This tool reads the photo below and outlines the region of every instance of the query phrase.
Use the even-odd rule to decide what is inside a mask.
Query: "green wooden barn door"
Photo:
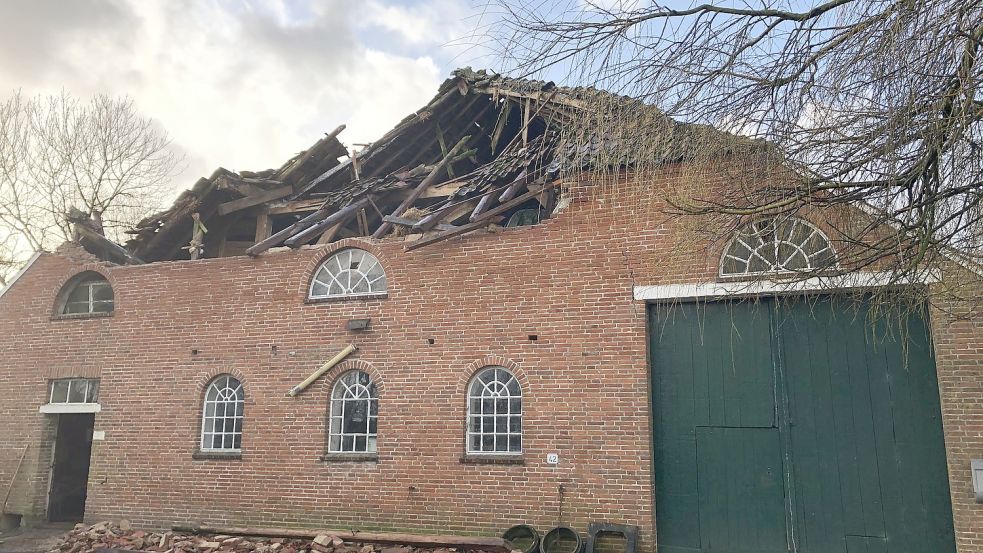
[[[806,302],[714,303],[650,307],[653,416],[655,437],[656,510],[659,550],[663,553],[703,552],[894,553],[955,552],[935,366],[925,323],[919,316],[904,316],[903,333],[889,331],[888,324],[898,327],[899,316],[869,322],[863,309],[857,315],[827,299]]]
[[[781,304],[774,312],[774,325],[780,346],[779,356],[787,392],[789,444],[799,551],[822,553],[948,553],[955,552],[952,517],[935,365],[927,327],[921,316],[890,313],[869,320],[866,311],[825,298],[813,301]]]
[[[656,509],[660,553],[706,552],[739,553],[776,553],[788,551],[781,443],[777,427],[776,376],[769,330],[770,318],[767,306],[748,307],[722,303],[682,304],[654,310],[651,322],[653,366],[653,406],[656,438],[655,459],[657,495]]]

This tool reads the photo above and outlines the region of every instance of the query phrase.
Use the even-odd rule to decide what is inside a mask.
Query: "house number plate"
[[[546,457],[546,460],[547,464],[553,465],[557,465],[559,462],[559,455],[556,453],[548,453]]]

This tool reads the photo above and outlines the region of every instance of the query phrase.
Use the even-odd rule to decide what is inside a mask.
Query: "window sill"
[[[242,451],[230,451],[208,450],[204,450],[196,449],[193,453],[192,458],[198,460],[240,460],[242,457]]]
[[[51,316],[51,321],[64,320],[93,319],[100,318],[112,317],[115,312],[95,312],[93,313],[85,313],[63,314],[55,314]]]
[[[307,297],[304,302],[308,304],[330,303],[334,302],[357,301],[371,300],[388,299],[388,292],[380,292],[371,294],[324,297],[315,298]]]
[[[478,464],[501,465],[525,465],[524,458],[521,454],[464,454],[460,459],[460,464]]]
[[[326,453],[319,457],[319,462],[378,462],[378,453]]]

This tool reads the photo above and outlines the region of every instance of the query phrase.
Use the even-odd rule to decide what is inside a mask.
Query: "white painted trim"
[[[938,271],[927,271],[926,273],[912,277],[895,278],[892,272],[862,272],[824,277],[820,276],[799,280],[765,280],[658,285],[640,285],[634,287],[634,300],[658,300],[692,298],[707,298],[733,296],[774,295],[880,287],[887,286],[902,286],[912,284],[931,284],[941,281],[941,276]]]
[[[32,256],[18,272],[8,281],[6,286],[0,290],[0,298],[21,278],[41,255],[46,252],[41,251],[37,251]]]
[[[97,413],[101,411],[101,404],[97,403],[51,403],[40,406],[39,411],[46,414],[67,414],[90,413]]]

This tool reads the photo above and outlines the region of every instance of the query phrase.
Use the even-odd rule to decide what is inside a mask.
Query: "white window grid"
[[[522,399],[521,386],[513,374],[503,367],[487,367],[476,374],[469,386],[467,424],[467,452],[475,454],[522,454]]]
[[[60,379],[52,381],[49,394],[49,404],[71,404],[98,403],[98,393],[99,381],[94,379],[72,378],[70,379]]]
[[[801,219],[794,218],[779,222],[771,219],[753,222],[739,230],[725,249],[720,265],[720,276],[749,276],[787,272],[801,272],[836,267],[836,254],[827,236],[815,226]]]
[[[353,297],[385,293],[387,289],[387,278],[380,262],[373,254],[361,249],[351,248],[339,251],[333,255],[318,268],[310,287],[309,297],[315,299],[337,297]]]
[[[114,300],[112,288],[108,281],[101,279],[82,281],[74,287],[66,298],[62,314],[81,314],[104,313],[112,312],[114,307]]]
[[[330,408],[329,453],[373,453],[377,451],[378,399],[375,385],[368,374],[363,371],[353,370],[345,373],[338,379],[333,389]]]
[[[240,451],[241,447],[244,400],[243,388],[240,382],[232,376],[222,375],[212,380],[206,391],[202,419],[202,429],[200,449],[204,451]]]

